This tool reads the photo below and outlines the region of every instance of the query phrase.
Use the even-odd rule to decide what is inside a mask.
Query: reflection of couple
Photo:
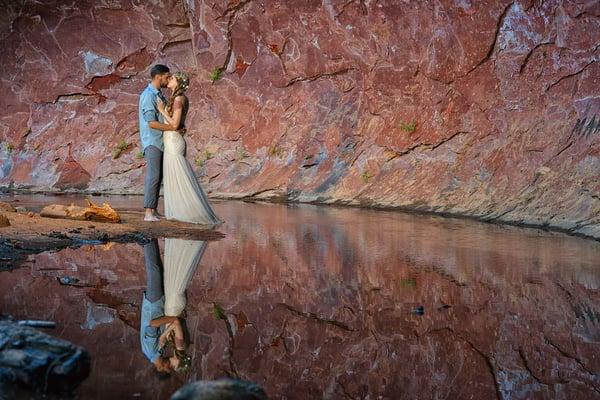
[[[174,370],[183,370],[189,366],[190,359],[185,353],[185,323],[183,315],[186,304],[185,290],[192,278],[207,246],[207,242],[178,239],[165,239],[164,268],[160,258],[160,253],[157,239],[153,240],[144,246],[145,263],[147,275],[147,289],[144,294],[142,302],[140,334],[142,351],[159,372],[168,373]]]
[[[181,72],[170,74],[169,68],[159,64],[151,69],[151,82],[140,95],[139,106],[139,129],[142,147],[146,164],[146,172],[144,192],[145,221],[158,221],[157,208],[161,181],[164,181],[165,215],[167,219],[173,219],[187,222],[213,225],[221,222],[214,212],[203,189],[198,182],[191,166],[185,157],[186,143],[182,136],[185,131],[185,121],[189,107],[189,102],[185,94],[190,82],[186,74]],[[168,101],[162,95],[160,88],[170,88],[171,95]]]

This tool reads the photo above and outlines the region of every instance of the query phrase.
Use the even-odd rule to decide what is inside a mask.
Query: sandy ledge
[[[16,266],[29,255],[49,250],[54,250],[86,244],[99,244],[111,241],[120,242],[144,242],[151,238],[160,237],[168,237],[185,238],[197,240],[218,240],[225,236],[217,227],[212,230],[210,226],[192,224],[174,221],[161,220],[160,222],[144,222],[142,212],[122,211],[118,210],[123,222],[117,224],[92,221],[81,221],[40,217],[38,213],[0,211],[4,215],[9,219],[11,226],[0,228],[0,269],[6,269]]]

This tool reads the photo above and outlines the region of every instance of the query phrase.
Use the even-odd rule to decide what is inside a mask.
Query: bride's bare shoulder
[[[181,94],[183,95],[178,95],[174,100],[174,102],[178,103],[183,105],[188,103],[189,102],[188,98],[185,95]]]

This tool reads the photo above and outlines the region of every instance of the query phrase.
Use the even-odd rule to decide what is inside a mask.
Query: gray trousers
[[[152,239],[148,244],[144,245],[145,266],[147,275],[147,281],[146,298],[151,302],[156,302],[164,295],[163,272],[163,265],[160,258],[160,253],[157,239]]]
[[[144,186],[144,208],[156,209],[158,205],[160,187],[162,180],[162,166],[163,152],[155,146],[150,145],[145,148],[144,153],[144,157],[146,161],[146,170]]]

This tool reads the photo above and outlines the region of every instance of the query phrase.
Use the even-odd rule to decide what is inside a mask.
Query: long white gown
[[[186,306],[187,301],[185,292],[194,275],[209,242],[180,239],[168,238],[165,241],[164,264],[164,280],[165,302],[164,314],[167,316],[180,316]]]
[[[164,202],[166,218],[193,223],[214,225],[222,222],[216,215],[210,204],[206,194],[198,182],[191,166],[185,156],[186,143],[183,137],[177,131],[164,131],[163,136],[164,144],[163,165]]]

